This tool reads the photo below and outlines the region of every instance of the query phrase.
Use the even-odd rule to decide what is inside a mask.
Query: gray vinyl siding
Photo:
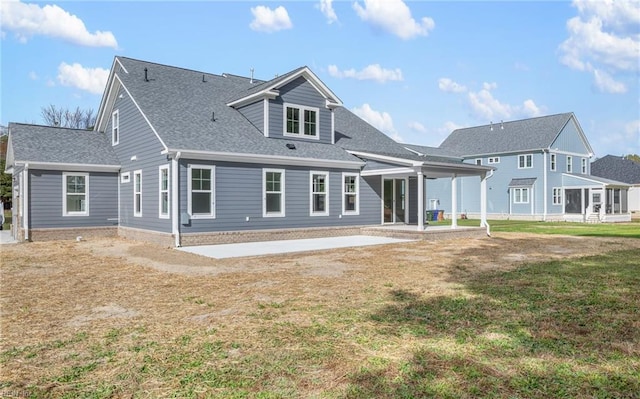
[[[120,187],[120,225],[122,226],[164,232],[171,232],[171,220],[159,218],[159,165],[166,165],[170,163],[166,155],[160,153],[165,149],[151,128],[124,90],[120,90],[124,98],[117,98],[113,108],[119,111],[120,140],[118,144],[113,147],[122,165],[121,173],[130,173],[130,179],[129,183],[118,183]],[[142,170],[142,217],[134,217],[134,174],[135,170]],[[112,120],[109,116],[109,122],[104,132],[110,137]]]
[[[562,151],[578,154],[583,154],[587,157],[588,151],[575,123],[573,120],[569,120],[558,136],[554,141],[550,147]]]
[[[29,170],[29,210],[28,215],[30,228],[59,228],[82,227],[100,227],[117,225],[117,181],[118,177],[116,173],[106,173],[90,172],[88,179],[89,187],[88,216],[63,216],[63,171]]]
[[[258,130],[264,134],[264,104],[262,100],[248,105],[247,105],[238,109],[238,111],[254,125]]]
[[[409,177],[408,186],[408,200],[409,200],[407,212],[408,212],[408,224],[418,224],[418,193],[417,188],[418,190],[417,178],[413,177]]]
[[[298,138],[294,136],[284,136],[284,113],[283,104],[286,103],[303,106],[318,108],[318,118],[317,122],[318,132],[318,140],[305,138],[301,136],[300,140],[310,140],[322,143],[331,143],[332,137],[331,110],[326,108],[326,99],[307,81],[301,77],[280,88],[280,96],[273,100],[269,100],[269,137],[291,139],[297,140]]]
[[[380,170],[396,168],[402,168],[403,166],[395,164],[378,161],[371,160],[367,160],[365,167],[362,169],[366,171],[376,170]]]
[[[295,167],[286,167],[278,165],[264,165],[180,159],[180,213],[188,213],[188,164],[215,165],[215,218],[200,219],[192,218],[189,224],[180,226],[182,233],[230,231],[293,228],[380,224],[381,204],[376,188],[369,184],[370,180],[360,178],[360,215],[342,215],[342,172],[358,173],[358,170],[348,170]],[[285,217],[263,217],[263,168],[285,170]],[[310,170],[329,173],[329,216],[310,216]]]

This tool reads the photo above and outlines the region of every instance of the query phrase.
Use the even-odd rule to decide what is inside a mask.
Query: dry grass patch
[[[274,256],[216,260],[156,246],[115,239],[78,242],[33,243],[2,247],[1,285],[0,393],[23,390],[35,397],[389,397],[444,396],[546,397],[559,391],[553,380],[564,378],[576,388],[568,393],[596,395],[640,385],[630,379],[629,367],[637,366],[639,313],[628,310],[629,300],[640,300],[628,277],[628,266],[615,257],[610,271],[602,265],[611,258],[582,258],[603,253],[624,254],[624,258],[640,255],[640,240],[626,239],[509,234],[487,239],[418,242]],[[618,331],[605,345],[599,342],[613,330]],[[610,311],[626,309],[624,320]],[[614,387],[602,378],[620,379]],[[581,269],[592,270],[591,274],[574,274]],[[552,260],[558,263],[535,264]]]

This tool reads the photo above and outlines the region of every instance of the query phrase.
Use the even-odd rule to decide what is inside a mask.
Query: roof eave
[[[54,170],[67,171],[103,172],[117,172],[121,170],[121,165],[97,164],[68,163],[58,162],[50,162],[30,161],[22,160],[20,161],[15,161],[14,165],[19,166],[23,166],[32,169]]]

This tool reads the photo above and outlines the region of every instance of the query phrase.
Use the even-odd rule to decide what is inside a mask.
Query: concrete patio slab
[[[178,248],[179,250],[218,259],[238,257],[256,256],[277,254],[351,247],[366,246],[415,241],[414,240],[361,235],[349,236],[303,239],[261,242],[256,242],[229,244],[209,245],[182,247]]]

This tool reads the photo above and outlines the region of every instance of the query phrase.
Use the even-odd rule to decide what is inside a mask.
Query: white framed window
[[[129,183],[130,181],[130,172],[123,172],[125,173],[121,173],[120,178],[120,182],[124,184],[125,183]]]
[[[500,157],[489,157],[488,159],[488,163],[491,164],[495,164],[500,163]]]
[[[196,219],[201,218],[215,218],[215,166],[211,165],[202,165],[190,164],[188,167],[188,211],[192,218]]]
[[[285,171],[281,169],[263,169],[263,217],[285,217]]]
[[[63,172],[63,216],[89,216],[89,174],[85,173],[79,173]]]
[[[169,209],[170,204],[169,193],[169,165],[160,165],[159,168],[159,218],[169,218]]]
[[[562,188],[553,188],[552,191],[552,201],[553,205],[562,205]]]
[[[529,203],[529,188],[513,188],[513,202],[516,204],[524,204]]]
[[[476,159],[475,160],[475,164],[478,165],[482,165],[482,159],[480,158]]]
[[[567,173],[571,173],[572,171],[572,156],[567,156],[566,161],[566,171]]]
[[[283,117],[284,135],[289,136],[302,137],[314,139],[318,139],[318,120],[319,108],[300,106],[286,103],[282,105],[284,109]]]
[[[134,217],[142,217],[142,170],[137,170],[133,172],[134,185],[133,183],[134,205]]]
[[[343,192],[342,213],[346,215],[359,215],[359,175],[356,173],[342,173],[343,181]]]
[[[310,171],[310,216],[324,216],[329,215],[329,172]]]
[[[552,171],[556,171],[556,154],[550,154],[550,170]]]
[[[112,115],[112,145],[117,145],[119,142],[119,111],[115,110]]]
[[[518,169],[531,168],[533,167],[533,155],[531,154],[524,154],[518,156]]]
[[[581,158],[581,173],[583,174],[587,174],[587,159],[585,158]]]

